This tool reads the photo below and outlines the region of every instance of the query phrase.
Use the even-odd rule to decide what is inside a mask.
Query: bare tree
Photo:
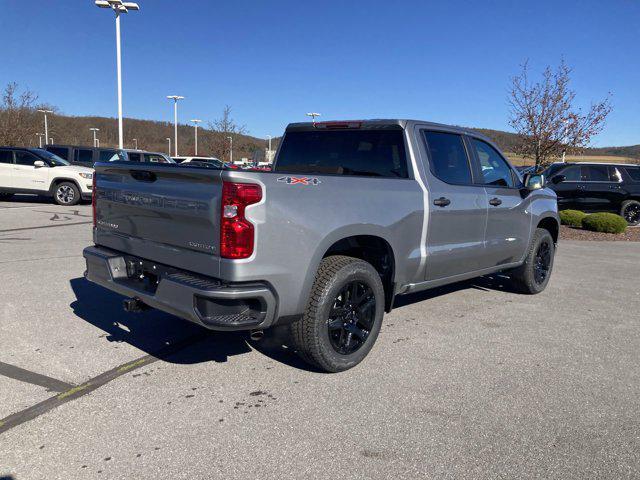
[[[562,61],[554,72],[549,66],[545,68],[541,81],[533,82],[529,79],[528,64],[524,63],[520,74],[512,79],[512,84],[509,96],[510,114],[509,124],[521,137],[522,141],[518,154],[535,159],[536,166],[546,165],[552,158],[561,156],[563,152],[576,152],[588,146],[591,139],[603,129],[606,118],[612,109],[609,95],[603,100],[592,104],[586,114],[574,106],[575,94],[569,87],[571,69]]]
[[[0,105],[0,145],[13,145],[17,146],[28,145],[37,131],[36,122],[36,107],[37,95],[27,89],[19,93],[17,82],[8,83],[2,93],[2,102]]]
[[[227,104],[223,111],[222,117],[209,123],[209,128],[213,133],[206,138],[209,138],[208,145],[210,150],[215,156],[224,161],[228,161],[230,157],[230,149],[231,143],[228,137],[232,137],[235,143],[234,147],[234,151],[240,151],[244,146],[236,142],[242,138],[236,138],[247,133],[245,125],[238,125],[231,116],[231,107]]]

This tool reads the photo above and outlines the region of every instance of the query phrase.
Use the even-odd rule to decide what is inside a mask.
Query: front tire
[[[527,255],[523,264],[512,272],[511,277],[517,289],[521,292],[527,294],[537,294],[542,292],[546,287],[549,281],[553,267],[555,252],[555,244],[549,231],[541,228],[537,228],[531,241]]]
[[[345,256],[330,256],[321,261],[303,318],[291,325],[291,335],[296,352],[307,362],[327,372],[339,372],[352,368],[362,361],[373,347],[381,327],[384,310],[384,289],[379,275],[372,265],[362,260]]]
[[[640,224],[640,202],[633,200],[622,202],[620,215],[627,221],[628,225],[632,226],[636,226]]]
[[[74,183],[70,182],[62,182],[55,186],[54,195],[54,201],[59,205],[65,206],[69,206],[76,205],[81,199],[81,194],[78,188]]]

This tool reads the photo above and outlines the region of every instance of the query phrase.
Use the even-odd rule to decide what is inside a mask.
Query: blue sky
[[[322,119],[408,117],[467,126],[507,129],[509,78],[519,71],[519,65],[527,58],[534,73],[539,73],[546,64],[556,65],[562,57],[573,69],[573,87],[584,107],[611,92],[614,109],[603,133],[595,141],[596,146],[640,144],[640,2],[630,0],[592,1],[484,1],[274,0],[268,1],[140,0],[141,9],[122,18],[124,114],[136,118],[172,120],[172,108],[165,95],[178,94],[188,97],[180,104],[180,121],[196,117],[209,121],[219,116],[224,104],[232,105],[234,117],[256,136],[279,135],[288,122],[305,121],[305,111],[321,111]],[[65,114],[116,116],[115,69],[115,24],[112,12],[95,7],[92,0],[1,0],[0,33],[4,47],[1,61],[0,84],[14,81],[38,93],[41,100],[55,105]]]

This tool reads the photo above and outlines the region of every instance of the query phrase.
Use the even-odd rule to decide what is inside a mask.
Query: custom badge
[[[321,183],[321,182],[318,178],[300,177],[284,176],[286,177],[279,177],[276,181],[285,183],[289,185],[317,185]]]

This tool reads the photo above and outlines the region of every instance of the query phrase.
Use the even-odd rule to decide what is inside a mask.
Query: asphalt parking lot
[[[274,345],[255,346],[242,334],[211,333],[162,313],[124,314],[120,297],[85,282],[82,248],[91,242],[91,206],[62,207],[26,198],[0,203],[0,478],[223,478],[227,479],[302,478],[638,478],[640,474],[640,294],[640,242],[561,242],[550,286],[539,296],[514,295],[499,277],[469,282],[406,298],[386,319],[376,347],[362,365],[345,373],[330,375],[311,371],[292,354]]]

